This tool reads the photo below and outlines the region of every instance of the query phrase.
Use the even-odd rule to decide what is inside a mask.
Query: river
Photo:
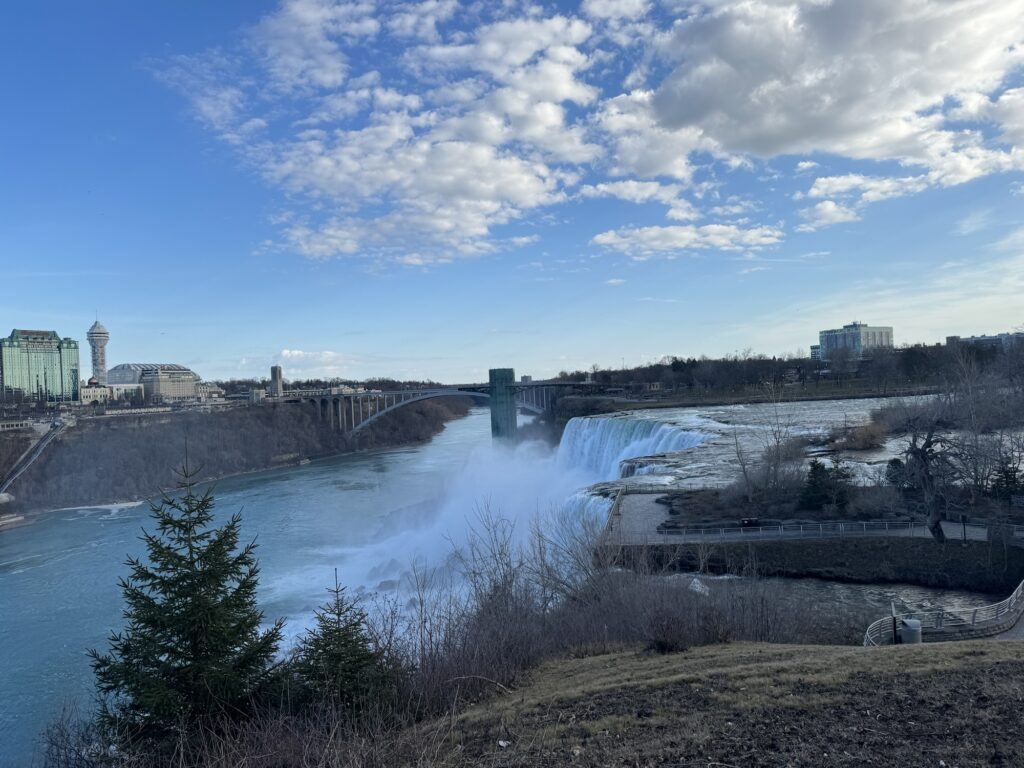
[[[451,423],[428,444],[335,457],[301,466],[226,479],[216,484],[218,516],[242,513],[243,538],[256,537],[261,568],[260,601],[267,618],[286,617],[289,637],[301,632],[337,574],[354,591],[401,593],[404,577],[413,563],[436,564],[463,539],[467,527],[485,507],[512,519],[523,532],[532,516],[569,504],[600,511],[602,502],[578,492],[592,484],[615,479],[622,459],[671,452],[624,482],[669,483],[688,479],[721,480],[734,446],[729,429],[740,429],[745,444],[756,445],[755,427],[767,414],[742,406],[639,412],[630,416],[573,421],[557,452],[536,442],[512,448],[491,444],[488,410],[478,409]],[[86,711],[91,707],[92,677],[85,649],[105,649],[108,633],[120,623],[121,599],[117,579],[127,574],[126,556],[145,554],[138,533],[150,522],[145,504],[57,510],[37,517],[32,524],[0,533],[0,765],[12,768],[29,764],[40,731],[62,706],[77,703]],[[884,611],[893,598],[918,607],[947,599],[959,604],[983,604],[986,597],[895,585],[883,587],[842,587],[843,601],[861,600]],[[788,405],[785,416],[794,429],[819,430],[831,424],[864,419],[874,401]]]

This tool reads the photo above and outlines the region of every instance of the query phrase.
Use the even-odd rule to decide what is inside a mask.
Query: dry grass
[[[978,642],[881,649],[740,644],[702,648],[671,656],[633,652],[547,663],[534,672],[528,685],[500,699],[473,707],[457,718],[451,730],[452,751],[446,764],[507,766],[604,765],[748,766],[893,765],[1019,765],[1024,763],[1024,737],[1017,736],[1018,713],[1024,696],[1022,646],[1017,643]]]

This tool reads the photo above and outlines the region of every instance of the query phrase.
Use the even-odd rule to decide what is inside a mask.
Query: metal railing
[[[1017,623],[1024,611],[1024,582],[1022,582],[1007,599],[991,605],[964,609],[946,609],[937,611],[900,614],[880,619],[872,623],[865,632],[864,645],[870,647],[894,644],[896,627],[903,619],[915,619],[921,621],[922,639],[945,640],[991,636],[1007,630]]]
[[[704,538],[709,536],[728,538],[815,538],[887,534],[914,535],[916,531],[929,535],[925,524],[912,522],[886,521],[833,521],[829,522],[797,524],[782,524],[767,526],[749,526],[733,527],[662,529],[661,535]]]
[[[702,527],[696,528],[663,528],[655,532],[640,533],[620,531],[622,494],[620,492],[611,510],[607,534],[608,543],[639,545],[657,545],[691,543],[730,543],[742,541],[785,540],[872,537],[931,538],[933,534],[924,522],[880,521],[830,521],[818,523],[796,523],[765,526]],[[963,524],[946,521],[943,526],[947,539],[965,541],[989,541],[993,535],[993,526],[974,523]],[[1009,534],[1009,543],[1015,546],[1024,546],[1024,525],[1007,526],[995,526],[995,531],[1004,530]]]

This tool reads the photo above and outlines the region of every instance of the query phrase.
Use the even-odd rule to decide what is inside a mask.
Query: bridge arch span
[[[490,398],[490,393],[471,390],[448,389],[446,390],[436,390],[417,394],[390,405],[370,415],[350,430],[350,434],[356,434],[382,417],[408,405],[426,400],[447,397],[459,397]],[[537,415],[543,415],[544,409],[535,404],[517,399],[516,406]]]

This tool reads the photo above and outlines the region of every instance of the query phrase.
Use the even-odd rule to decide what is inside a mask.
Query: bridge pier
[[[515,439],[517,431],[517,410],[515,398],[515,377],[514,370],[510,368],[490,369],[489,375],[492,439]]]

